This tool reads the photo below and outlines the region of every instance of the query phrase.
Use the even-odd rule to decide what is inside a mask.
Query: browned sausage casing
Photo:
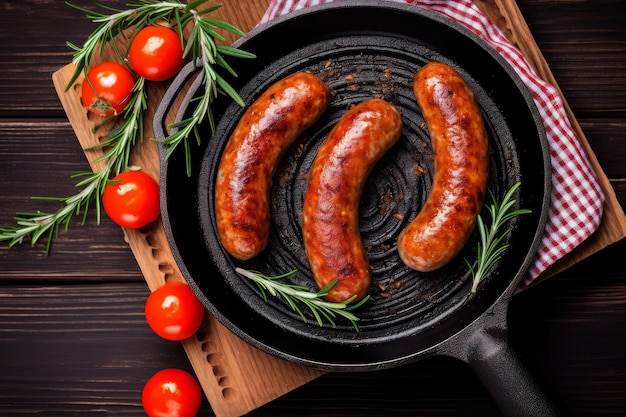
[[[330,98],[329,90],[326,84],[312,74],[299,72],[282,79],[271,86],[248,108],[233,132],[224,150],[217,175],[215,197],[215,206],[217,227],[221,242],[226,251],[236,258],[242,260],[247,260],[256,256],[266,248],[269,238],[270,222],[269,194],[274,173],[280,159],[291,144],[322,115],[328,105]]]
[[[374,99],[363,102],[349,110],[340,120],[319,149],[309,175],[303,210],[303,236],[306,252],[316,284],[321,289],[337,278],[337,282],[326,298],[331,301],[342,302],[354,296],[359,300],[367,294],[371,281],[371,270],[359,230],[359,202],[365,181],[372,168],[380,158],[400,137],[402,126],[400,114],[392,105],[382,100]]]
[[[429,130],[434,152],[434,172],[432,189],[423,208],[413,221],[400,233],[398,240],[398,252],[404,263],[414,270],[426,272],[440,268],[454,258],[466,243],[474,228],[485,198],[488,176],[488,139],[480,111],[473,94],[459,74],[448,65],[433,62],[426,65],[416,74],[413,85],[414,93]]]

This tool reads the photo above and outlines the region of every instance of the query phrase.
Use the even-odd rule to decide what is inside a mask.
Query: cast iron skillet
[[[298,70],[311,71],[327,82],[333,92],[332,103],[325,115],[290,149],[277,171],[272,189],[272,233],[268,250],[250,262],[238,262],[221,248],[214,223],[213,190],[218,162],[227,138],[245,109],[221,98],[213,106],[218,128],[213,136],[208,121],[200,126],[203,142],[192,153],[192,175],[187,177],[182,149],[161,163],[162,213],[167,238],[183,275],[211,314],[241,338],[266,352],[302,365],[333,371],[368,371],[399,366],[430,355],[449,355],[470,363],[507,415],[556,416],[556,408],[539,388],[507,344],[507,304],[533,258],[544,229],[550,197],[549,155],[543,126],[530,95],[510,66],[494,51],[471,32],[442,16],[417,7],[377,1],[343,1],[302,10],[259,27],[235,45],[258,56],[253,60],[230,60],[240,78],[228,80],[249,104],[272,83]],[[383,97],[401,110],[405,127],[400,141],[379,163],[369,178],[360,207],[362,236],[372,264],[374,281],[370,294],[373,300],[358,311],[360,332],[339,318],[336,327],[318,326],[312,318],[306,323],[280,299],[263,300],[256,285],[234,272],[236,266],[275,275],[298,269],[290,281],[315,289],[301,241],[301,216],[307,173],[317,149],[342,114],[352,104],[374,97]],[[417,213],[429,193],[433,172],[431,143],[411,90],[412,77],[419,67],[432,60],[448,63],[458,70],[472,88],[482,109],[490,136],[491,158],[489,187],[498,199],[516,182],[522,183],[515,197],[519,206],[533,211],[512,221],[506,242],[509,248],[475,295],[470,295],[471,277],[464,259],[476,262],[477,232],[454,262],[433,273],[418,273],[405,267],[396,254],[396,236]],[[155,135],[161,141],[165,136],[165,116],[186,81],[198,74],[191,63],[181,72],[168,91],[155,117]],[[179,111],[178,119],[190,116],[189,102],[200,86],[196,78]]]

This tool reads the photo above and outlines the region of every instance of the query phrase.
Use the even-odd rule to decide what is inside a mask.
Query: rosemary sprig
[[[82,48],[68,42],[69,46],[76,51],[72,59],[77,68],[65,90],[70,88],[81,72],[86,71],[92,55],[100,46],[100,53],[104,45],[110,43],[121,58],[125,58],[125,54],[121,54],[114,39],[119,35],[123,35],[131,27],[135,32],[146,26],[170,21],[170,27],[177,30],[182,40],[184,27],[190,23],[194,24],[184,49],[184,58],[190,57],[193,63],[201,62],[201,74],[204,93],[194,100],[195,107],[192,116],[168,127],[179,129],[161,142],[167,147],[166,160],[182,143],[185,151],[187,176],[191,174],[189,137],[193,134],[198,143],[201,139],[196,128],[206,117],[213,133],[215,129],[215,124],[211,109],[214,100],[221,94],[225,94],[243,107],[244,103],[239,95],[219,73],[220,67],[233,77],[238,76],[224,57],[253,58],[256,55],[228,46],[217,45],[216,41],[226,40],[217,30],[224,30],[239,36],[245,36],[245,32],[226,22],[206,16],[222,6],[216,5],[197,12],[196,8],[209,0],[198,0],[185,4],[177,0],[162,1],[148,0],[137,0],[127,4],[128,10],[121,10],[95,3],[99,7],[112,14],[102,13],[67,4],[76,9],[82,11],[94,22],[101,24],[88,38]]]
[[[489,193],[492,203],[486,207],[491,217],[491,224],[488,228],[479,215],[477,225],[480,236],[480,241],[478,245],[478,262],[475,270],[470,262],[466,259],[465,260],[471,271],[473,279],[473,284],[471,289],[471,293],[475,293],[479,284],[486,278],[487,274],[490,270],[500,259],[503,252],[508,248],[508,244],[500,245],[504,238],[510,233],[510,228],[498,235],[502,226],[507,222],[513,218],[523,214],[530,214],[531,210],[523,209],[511,210],[516,201],[511,198],[519,187],[520,183],[518,182],[511,187],[505,195],[499,204],[490,189]]]
[[[106,45],[110,44],[121,61],[125,60],[127,52],[122,52],[116,42],[117,36],[125,36],[132,27],[132,34],[149,25],[169,23],[171,27],[176,29],[183,41],[183,29],[189,22],[194,24],[191,35],[184,49],[184,56],[192,55],[194,62],[202,62],[202,83],[206,93],[193,102],[198,104],[192,117],[175,124],[180,130],[165,141],[170,155],[180,143],[184,143],[187,163],[187,173],[190,174],[190,149],[188,138],[193,131],[198,141],[197,126],[207,116],[213,131],[215,125],[210,107],[218,94],[226,94],[243,106],[243,101],[238,94],[218,72],[218,66],[233,76],[237,74],[227,63],[224,57],[254,58],[253,54],[230,47],[216,45],[215,40],[226,40],[215,31],[221,29],[242,36],[246,35],[234,26],[216,19],[211,19],[205,16],[222,5],[216,5],[200,11],[194,10],[208,0],[198,0],[185,4],[177,0],[137,0],[127,3],[125,11],[98,3],[94,4],[103,11],[95,11],[76,6],[66,1],[67,5],[85,13],[88,18],[99,25],[89,36],[82,47],[67,43],[75,52],[72,60],[76,68],[66,87],[67,92],[82,73],[87,73],[93,54],[97,52],[102,54]],[[44,234],[49,233],[45,254],[49,254],[51,242],[63,224],[66,230],[73,216],[83,213],[82,225],[85,223],[89,208],[95,203],[98,224],[100,223],[102,194],[109,179],[121,172],[129,169],[129,158],[134,145],[143,139],[143,117],[146,107],[145,79],[138,77],[131,98],[124,111],[119,115],[103,120],[103,124],[122,115],[123,122],[108,133],[106,140],[90,148],[103,148],[105,153],[91,163],[106,161],[106,166],[97,172],[82,172],[71,177],[81,179],[75,186],[82,189],[71,197],[33,197],[39,200],[59,201],[64,205],[54,213],[16,213],[16,226],[0,227],[0,241],[5,241],[14,246],[30,236],[33,247]]]
[[[239,95],[214,69],[214,64],[205,59],[202,62],[201,82],[204,86],[204,94],[191,100],[195,105],[194,111],[190,117],[169,125],[170,129],[178,129],[161,142],[168,148],[164,159],[168,159],[182,142],[185,150],[187,176],[191,173],[190,151],[190,146],[188,138],[193,134],[199,144],[200,136],[196,128],[206,117],[212,132],[215,133],[215,122],[211,110],[211,106],[220,93],[224,93],[230,96],[238,105],[244,106],[245,104]],[[220,54],[244,58],[249,58],[253,56],[234,48],[222,46],[216,46],[215,49]],[[233,70],[224,62],[220,65],[228,69],[231,74],[235,74]]]
[[[134,86],[132,97],[123,113],[125,119],[123,124],[108,133],[106,140],[91,148],[100,147],[106,147],[108,151],[92,162],[95,163],[106,159],[106,164],[101,170],[94,172],[84,172],[72,176],[72,178],[83,178],[75,186],[82,189],[77,193],[69,197],[33,197],[39,200],[59,201],[64,205],[54,213],[37,212],[33,213],[17,213],[15,219],[18,225],[9,227],[0,227],[0,241],[8,241],[10,247],[23,242],[24,238],[30,237],[32,246],[36,244],[39,239],[47,233],[46,255],[49,254],[53,238],[58,236],[59,229],[63,226],[67,229],[73,216],[83,213],[81,225],[85,223],[89,209],[95,202],[97,223],[100,224],[101,212],[101,197],[105,187],[110,178],[123,171],[130,169],[129,160],[131,150],[138,138],[142,139],[143,117],[146,107],[146,96],[143,79],[139,78]]]
[[[118,35],[125,36],[125,31],[131,28],[137,31],[146,26],[169,21],[176,15],[175,9],[190,7],[190,5],[184,5],[178,1],[164,1],[138,0],[126,4],[127,9],[119,9],[94,1],[95,6],[103,10],[102,12],[81,7],[66,1],[66,5],[84,13],[89,20],[100,25],[87,38],[82,47],[69,42],[66,44],[75,51],[72,61],[76,67],[75,72],[66,87],[66,92],[71,87],[82,72],[86,72],[90,65],[92,56],[96,52],[102,54],[106,45],[111,45],[122,61],[127,54],[121,52],[116,41]],[[193,4],[203,4],[204,0]]]
[[[354,296],[342,303],[330,302],[323,299],[328,293],[331,288],[336,284],[336,280],[332,282],[326,287],[315,293],[311,292],[305,287],[293,284],[289,284],[278,282],[279,280],[295,274],[296,270],[277,276],[270,277],[255,271],[251,271],[240,268],[236,268],[236,272],[253,281],[257,284],[265,301],[267,301],[267,293],[275,297],[283,298],[289,304],[292,309],[300,315],[304,322],[307,322],[307,318],[297,302],[305,305],[311,312],[314,316],[319,326],[323,326],[324,319],[334,327],[336,326],[334,320],[338,315],[350,321],[358,333],[359,329],[356,322],[360,319],[351,312],[361,306],[368,301],[369,296],[362,299],[357,303],[351,304],[354,299]]]

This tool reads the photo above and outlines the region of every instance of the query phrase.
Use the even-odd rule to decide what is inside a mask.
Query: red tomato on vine
[[[159,217],[160,213],[159,185],[152,177],[143,171],[134,170],[130,170],[121,173],[113,178],[109,184],[105,187],[102,198],[102,202],[106,213],[115,223],[123,227],[135,229],[143,227],[153,222]]]
[[[129,51],[129,62],[134,71],[140,76],[148,80],[155,81],[163,81],[172,77],[177,74],[184,64],[183,55],[183,50],[179,34],[175,31],[163,26],[147,26],[139,31],[132,40]]]
[[[175,341],[179,341],[184,340],[194,335],[201,325],[204,315],[204,307],[190,288],[186,283],[173,281],[169,281],[151,293],[148,298],[145,305],[145,316],[148,323],[155,333],[165,339]]]
[[[200,385],[194,377],[184,370],[173,368],[169,368],[160,371],[155,374],[148,380],[143,389],[142,394],[142,402],[144,409],[149,417],[163,417],[167,416],[178,417],[194,417],[198,414],[202,400],[202,393]]]
[[[109,117],[121,113],[129,100],[130,100],[135,81],[133,76],[127,68],[120,64],[115,62],[102,62],[89,70],[86,77],[81,86],[81,99],[84,106],[89,110],[100,116]]]

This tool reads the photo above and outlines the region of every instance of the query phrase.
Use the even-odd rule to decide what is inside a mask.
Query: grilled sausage
[[[488,139],[480,111],[473,94],[458,73],[447,65],[440,63],[428,63],[416,74],[413,84],[414,93],[429,131],[434,151],[434,172],[432,188],[423,208],[398,237],[397,248],[402,261],[413,270],[427,272],[440,268],[454,258],[466,243],[474,228],[485,198],[488,176]]]
[[[330,100],[330,94],[327,85],[312,74],[299,72],[282,79],[271,86],[249,107],[234,130],[224,150],[218,170],[215,193],[215,207],[217,227],[221,242],[226,251],[236,258],[242,260],[247,260],[256,256],[265,249],[269,240],[270,222],[269,194],[274,173],[280,159],[291,144],[324,113]]]
[[[400,138],[402,123],[399,112],[388,102],[376,98],[359,104],[347,112],[333,129],[318,151],[309,175],[303,210],[303,236],[305,248],[315,282],[321,290],[334,280],[339,280],[326,296],[329,301],[342,302],[354,296],[359,300],[367,294],[371,281],[371,270],[359,230],[359,202],[366,178],[377,161]]]

